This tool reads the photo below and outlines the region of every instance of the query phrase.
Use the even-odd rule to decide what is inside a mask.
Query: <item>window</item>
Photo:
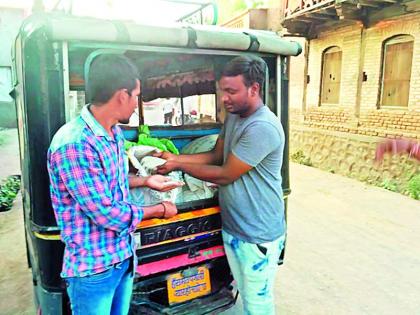
[[[381,100],[380,104],[383,106],[408,106],[410,82],[412,62],[413,52],[413,37],[409,35],[398,35],[400,36],[392,37],[384,42],[383,51],[382,78],[381,87],[382,85],[381,96]]]
[[[342,50],[338,47],[330,47],[324,51],[323,55],[322,72],[321,97],[321,104],[338,104],[340,97],[341,70],[342,56]]]
[[[144,118],[144,123],[151,126],[158,125],[176,125],[175,122],[177,120],[175,114],[180,111],[180,98],[157,98],[157,99],[150,101],[142,103],[143,112]]]
[[[216,100],[214,94],[207,94],[203,95],[195,95],[182,98],[160,98],[147,102],[143,102],[143,107],[144,123],[151,126],[158,125],[170,125],[174,126],[187,125],[197,123],[212,123],[216,122]],[[182,116],[182,108],[184,113]]]
[[[190,125],[200,123],[215,123],[218,121],[216,116],[216,79],[212,64],[205,67],[198,65],[194,68],[184,70],[186,65],[185,60],[180,60],[180,62],[175,62],[171,59],[187,58],[190,63],[190,67],[194,66],[194,61],[204,63],[210,61],[202,60],[197,60],[197,56],[182,55],[178,56],[176,55],[171,57],[165,56],[163,60],[172,67],[170,73],[165,73],[165,69],[153,68],[155,72],[146,76],[142,81],[142,85],[143,109],[141,121],[150,126],[169,125],[173,126]]]

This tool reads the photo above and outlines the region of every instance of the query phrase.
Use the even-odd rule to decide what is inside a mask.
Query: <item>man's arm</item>
[[[147,185],[145,183],[146,181],[146,177],[142,177],[134,175],[130,175],[130,173],[128,178],[129,184],[129,188],[143,187]]]
[[[397,154],[402,153],[406,153],[420,161],[420,143],[413,140],[407,139],[388,139],[378,145],[376,150],[375,159],[377,161],[382,161],[385,153]]]
[[[183,183],[173,181],[169,178],[164,176],[158,175],[154,175],[146,177],[129,176],[129,188],[138,187],[148,187],[156,190],[163,191],[167,191],[183,185]],[[163,201],[163,202],[155,205],[147,206],[142,206],[143,214],[143,219],[158,218],[169,218],[177,214],[177,209],[175,205],[171,202],[167,201]]]
[[[170,218],[177,214],[177,210],[176,206],[172,203],[168,201],[163,201],[162,203],[155,205],[142,207],[143,211],[143,219],[158,218]]]
[[[220,166],[214,165],[190,163],[186,163],[177,161],[168,161],[157,168],[158,173],[162,174],[166,174],[174,170],[180,170],[191,175],[192,176],[202,180],[212,182],[221,185],[226,185],[231,183],[236,180],[242,175],[248,172],[253,167],[238,159],[234,154],[229,154],[225,164]]]
[[[163,152],[154,154],[155,157],[159,157],[164,159],[168,161],[175,161],[181,163],[202,164],[217,165],[221,165],[223,162],[223,139],[220,137],[218,137],[216,144],[213,150],[204,153],[176,155],[168,152]]]
[[[189,163],[185,163],[181,160],[169,160],[164,164],[157,168],[158,173],[165,174],[173,170],[180,170],[202,180],[211,182],[222,185],[226,185],[231,183],[260,163],[263,159],[275,149],[281,146],[284,139],[283,134],[278,132],[270,123],[264,122],[256,122],[248,127],[242,134],[239,140],[231,149],[225,163],[220,166],[214,165]]]
[[[129,176],[129,188],[142,187],[148,187],[160,191],[169,191],[184,184],[181,182],[175,182],[170,178],[165,176],[159,175],[154,175],[146,177]],[[177,214],[176,206],[172,202],[165,201],[156,205],[142,207],[143,213],[143,219],[158,218],[169,218]]]
[[[143,216],[143,212],[141,208],[124,201],[115,201],[104,173],[98,154],[90,145],[76,144],[69,144],[60,148],[49,156],[49,167],[52,172],[58,173],[59,181],[56,185],[55,189],[65,189],[80,206],[82,211],[97,225],[118,232],[128,232],[135,229],[136,225],[140,222]]]
[[[133,231],[142,218],[159,217],[165,214],[164,208],[162,205],[140,208],[128,202],[122,201],[115,201],[113,195],[110,190],[102,168],[100,160],[95,150],[91,147],[87,145],[77,144],[72,144],[61,148],[52,154],[50,157],[49,165],[50,169],[57,169],[61,181],[58,186],[63,186],[76,202],[81,206],[81,210],[97,225],[121,233],[125,233]],[[176,207],[168,203],[168,216],[176,214]]]
[[[129,188],[144,187],[148,187],[158,191],[165,192],[173,189],[179,187],[183,186],[184,183],[177,181],[175,181],[169,177],[164,176],[160,175],[153,175],[145,177],[142,177],[134,175],[129,175]]]

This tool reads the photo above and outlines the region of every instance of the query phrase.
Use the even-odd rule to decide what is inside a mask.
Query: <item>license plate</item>
[[[167,281],[168,299],[169,303],[172,304],[184,302],[211,293],[211,285],[208,267],[202,266],[201,267],[193,268],[187,270],[183,272],[170,275]]]

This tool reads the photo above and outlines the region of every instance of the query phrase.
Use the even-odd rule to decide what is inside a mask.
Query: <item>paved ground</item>
[[[386,190],[366,185],[354,180],[300,165],[292,164],[291,169],[292,194],[290,198],[287,258],[284,266],[280,269],[276,283],[278,314],[382,314],[420,314],[420,202]]]
[[[276,313],[289,315],[369,314],[380,315],[393,314],[420,314],[420,202],[382,189],[365,185],[357,181],[293,163],[291,169],[292,194],[289,201],[289,230],[286,263],[279,269],[276,285]],[[0,314],[33,314],[31,278],[26,265],[20,200],[16,201],[13,209],[7,213],[0,213]],[[0,146],[0,179],[10,174],[16,174],[18,155],[16,142],[12,141]],[[6,133],[12,138],[16,135],[16,130],[0,131],[0,137]],[[225,314],[241,314],[239,306]]]

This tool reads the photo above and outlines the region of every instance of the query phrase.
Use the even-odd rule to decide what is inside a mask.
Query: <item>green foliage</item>
[[[420,198],[420,174],[417,174],[409,180],[407,188],[410,196],[411,197],[416,200],[419,200]]]
[[[398,184],[397,180],[391,179],[384,179],[381,183],[377,184],[376,185],[380,187],[394,192],[398,192],[407,195],[416,200],[420,200],[420,174],[418,174],[412,177],[407,177],[407,179],[410,178],[407,182]]]
[[[297,150],[299,151],[294,152],[290,157],[293,162],[301,164],[308,166],[312,166],[312,163],[309,157],[306,157],[303,151],[301,150]]]
[[[20,177],[18,176],[10,176],[1,184],[0,189],[0,211],[5,211],[9,210],[12,206],[14,200],[20,188]]]
[[[395,180],[389,179],[384,179],[380,184],[379,186],[383,188],[394,192],[398,192],[399,191],[397,182]]]

